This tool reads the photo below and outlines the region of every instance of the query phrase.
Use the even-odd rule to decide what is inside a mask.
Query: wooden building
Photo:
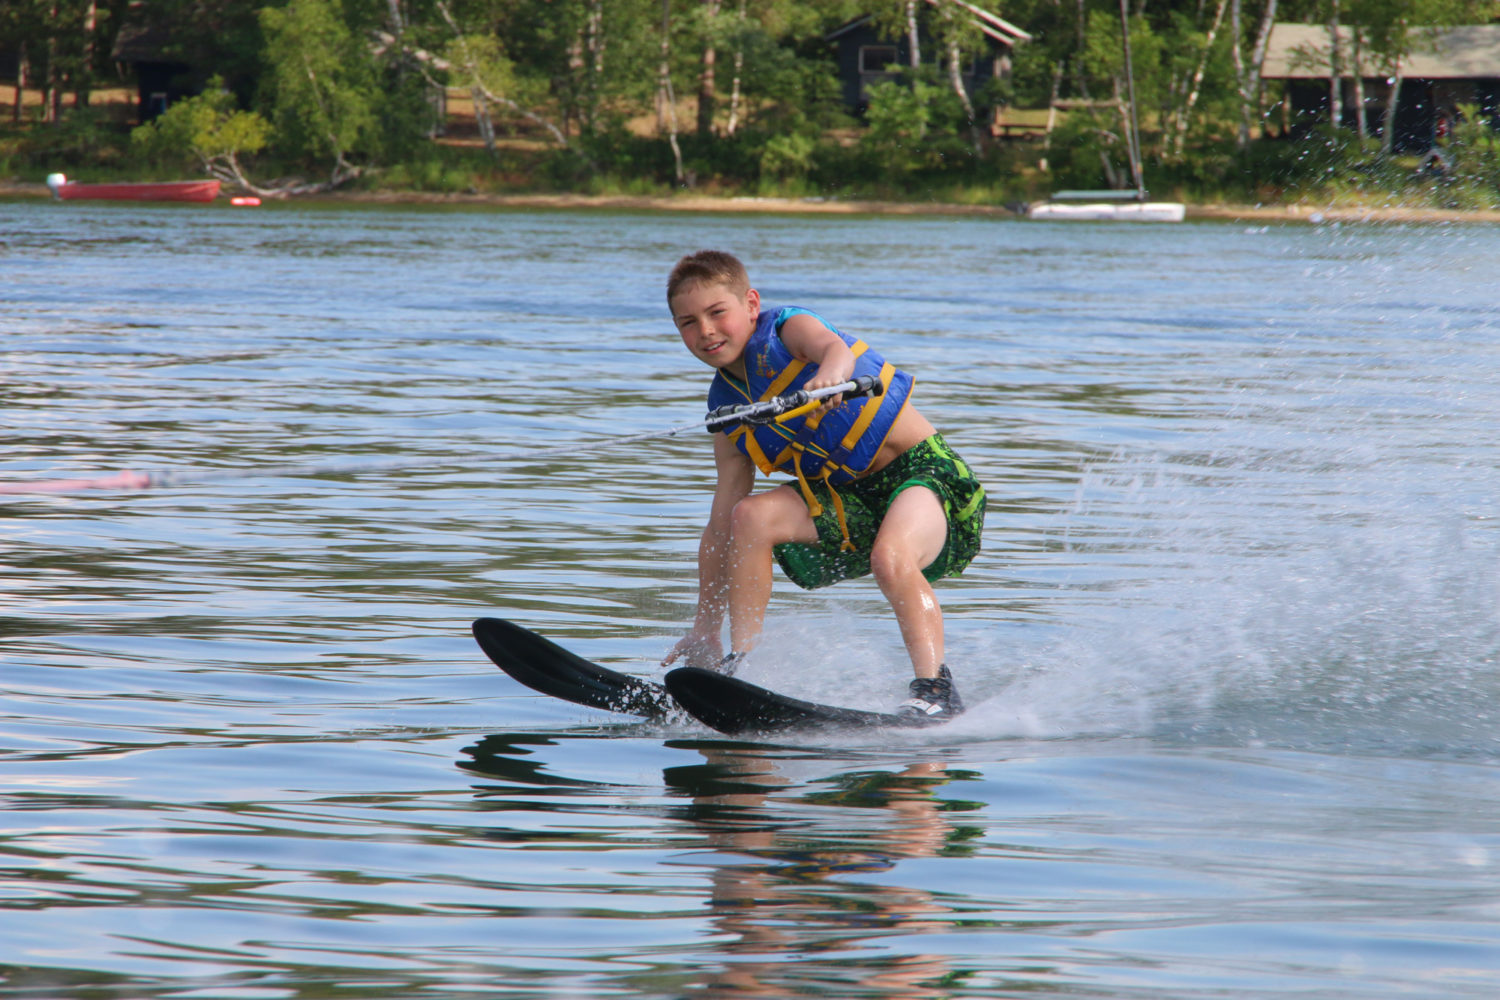
[[[1356,129],[1362,101],[1369,135],[1383,134],[1393,80],[1400,80],[1394,120],[1394,149],[1420,152],[1432,147],[1445,117],[1450,121],[1460,105],[1476,105],[1493,123],[1500,109],[1500,25],[1472,25],[1412,29],[1414,45],[1398,66],[1389,64],[1365,45],[1357,45],[1353,27],[1344,26],[1338,34],[1339,118],[1344,127]],[[1326,25],[1277,23],[1270,34],[1262,78],[1287,82],[1288,123],[1294,130],[1329,120],[1334,90],[1331,80],[1335,36]]]
[[[121,28],[111,54],[114,61],[128,68],[137,81],[138,99],[137,120],[142,123],[153,120],[179,99],[197,94],[201,89],[201,82],[196,79],[189,65],[169,55],[171,40],[164,29],[143,22],[127,21]]]
[[[868,89],[876,83],[897,78],[901,70],[910,65],[910,42],[906,32],[893,37],[876,31],[871,14],[854,18],[823,37],[836,45],[838,71],[845,105],[860,114],[868,107]],[[953,4],[982,34],[986,42],[985,52],[977,58],[967,59],[961,67],[962,82],[971,99],[990,79],[1009,76],[1012,50],[1016,44],[1032,37],[1024,30],[992,13],[964,0],[925,0],[926,8],[935,8],[941,4]],[[924,40],[919,27],[919,53],[924,63],[940,62],[946,55],[930,37]]]

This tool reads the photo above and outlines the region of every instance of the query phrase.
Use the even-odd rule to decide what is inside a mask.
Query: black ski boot
[[[911,681],[909,687],[909,698],[896,708],[896,714],[936,722],[949,720],[961,714],[964,710],[963,702],[955,688],[949,669],[943,664],[936,678],[916,678]]]

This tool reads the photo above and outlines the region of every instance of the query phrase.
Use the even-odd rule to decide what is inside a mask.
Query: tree
[[[262,187],[250,182],[239,160],[241,155],[253,155],[267,146],[271,133],[270,123],[257,113],[236,109],[232,95],[223,87],[222,80],[214,77],[205,93],[175,103],[153,121],[132,131],[132,142],[158,155],[180,155],[186,151],[196,158],[205,172],[218,179],[259,195],[275,197],[288,193],[288,189]]]
[[[1277,14],[1278,0],[1265,0],[1258,27],[1247,56],[1245,48],[1243,0],[1232,0],[1232,62],[1235,75],[1240,120],[1235,143],[1241,149],[1246,148],[1250,143],[1252,122],[1260,119],[1262,113],[1261,100],[1263,68],[1270,36]]]
[[[505,55],[501,41],[492,34],[464,34],[447,5],[439,0],[438,8],[454,36],[447,45],[447,59],[439,65],[452,73],[454,81],[467,88],[470,92],[481,137],[492,156],[496,153],[495,131],[490,108],[492,104],[506,107],[547,130],[559,146],[568,146],[567,139],[555,124],[513,97],[518,88],[514,65]]]
[[[666,126],[669,144],[673,154],[675,180],[679,186],[687,182],[678,135],[676,112],[676,99],[672,81],[671,65],[672,49],[671,44],[672,24],[670,0],[661,0],[660,60],[658,66],[658,90],[657,95],[658,121]]]
[[[974,105],[963,83],[962,68],[964,60],[982,52],[985,44],[981,33],[966,10],[950,0],[939,4],[934,26],[937,45],[945,52],[948,84],[962,106],[968,125],[971,145],[976,155],[981,154],[981,139]]]
[[[293,0],[286,8],[265,8],[260,14],[266,37],[267,76],[263,82],[270,94],[270,106],[278,145],[292,153],[313,159],[332,159],[329,179],[321,188],[335,188],[360,175],[366,168],[349,159],[373,154],[377,136],[376,110],[380,100],[371,48],[355,38],[328,0]]]

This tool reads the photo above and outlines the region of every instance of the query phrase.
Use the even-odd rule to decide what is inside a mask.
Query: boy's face
[[[686,347],[698,358],[714,368],[728,368],[732,373],[744,376],[742,357],[747,344],[756,327],[760,305],[759,293],[749,288],[743,300],[724,284],[696,282],[680,289],[669,302],[674,322]]]

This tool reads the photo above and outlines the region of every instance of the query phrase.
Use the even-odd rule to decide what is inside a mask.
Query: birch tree
[[[266,36],[267,82],[271,91],[271,113],[279,146],[309,157],[332,160],[326,187],[337,187],[361,175],[366,167],[351,160],[370,154],[376,138],[376,117],[379,94],[369,48],[355,38],[331,6],[323,0],[294,0],[285,8],[265,8],[260,15]]]
[[[1233,56],[1239,112],[1239,124],[1236,140],[1237,147],[1244,149],[1250,144],[1252,123],[1260,120],[1262,113],[1262,75],[1270,34],[1277,15],[1278,0],[1265,0],[1258,27],[1247,58],[1244,52],[1243,31],[1243,0],[1233,0],[1234,21],[1233,38]]]
[[[672,53],[671,38],[672,29],[671,0],[661,0],[660,57],[658,68],[658,107],[659,123],[665,127],[674,162],[674,174],[676,182],[679,186],[686,184],[686,175],[678,135],[675,92],[672,81],[671,64]]]
[[[983,37],[967,12],[952,2],[939,3],[936,21],[936,40],[947,51],[945,60],[948,84],[962,106],[967,121],[970,143],[976,155],[982,152],[982,141],[974,104],[963,81],[963,64],[967,58],[972,58],[984,47]]]
[[[1205,74],[1230,0],[1217,0],[1212,20],[1207,31],[1203,36],[1195,66],[1173,115],[1170,133],[1164,144],[1168,155],[1181,159],[1184,152],[1189,124],[1201,93]]]

